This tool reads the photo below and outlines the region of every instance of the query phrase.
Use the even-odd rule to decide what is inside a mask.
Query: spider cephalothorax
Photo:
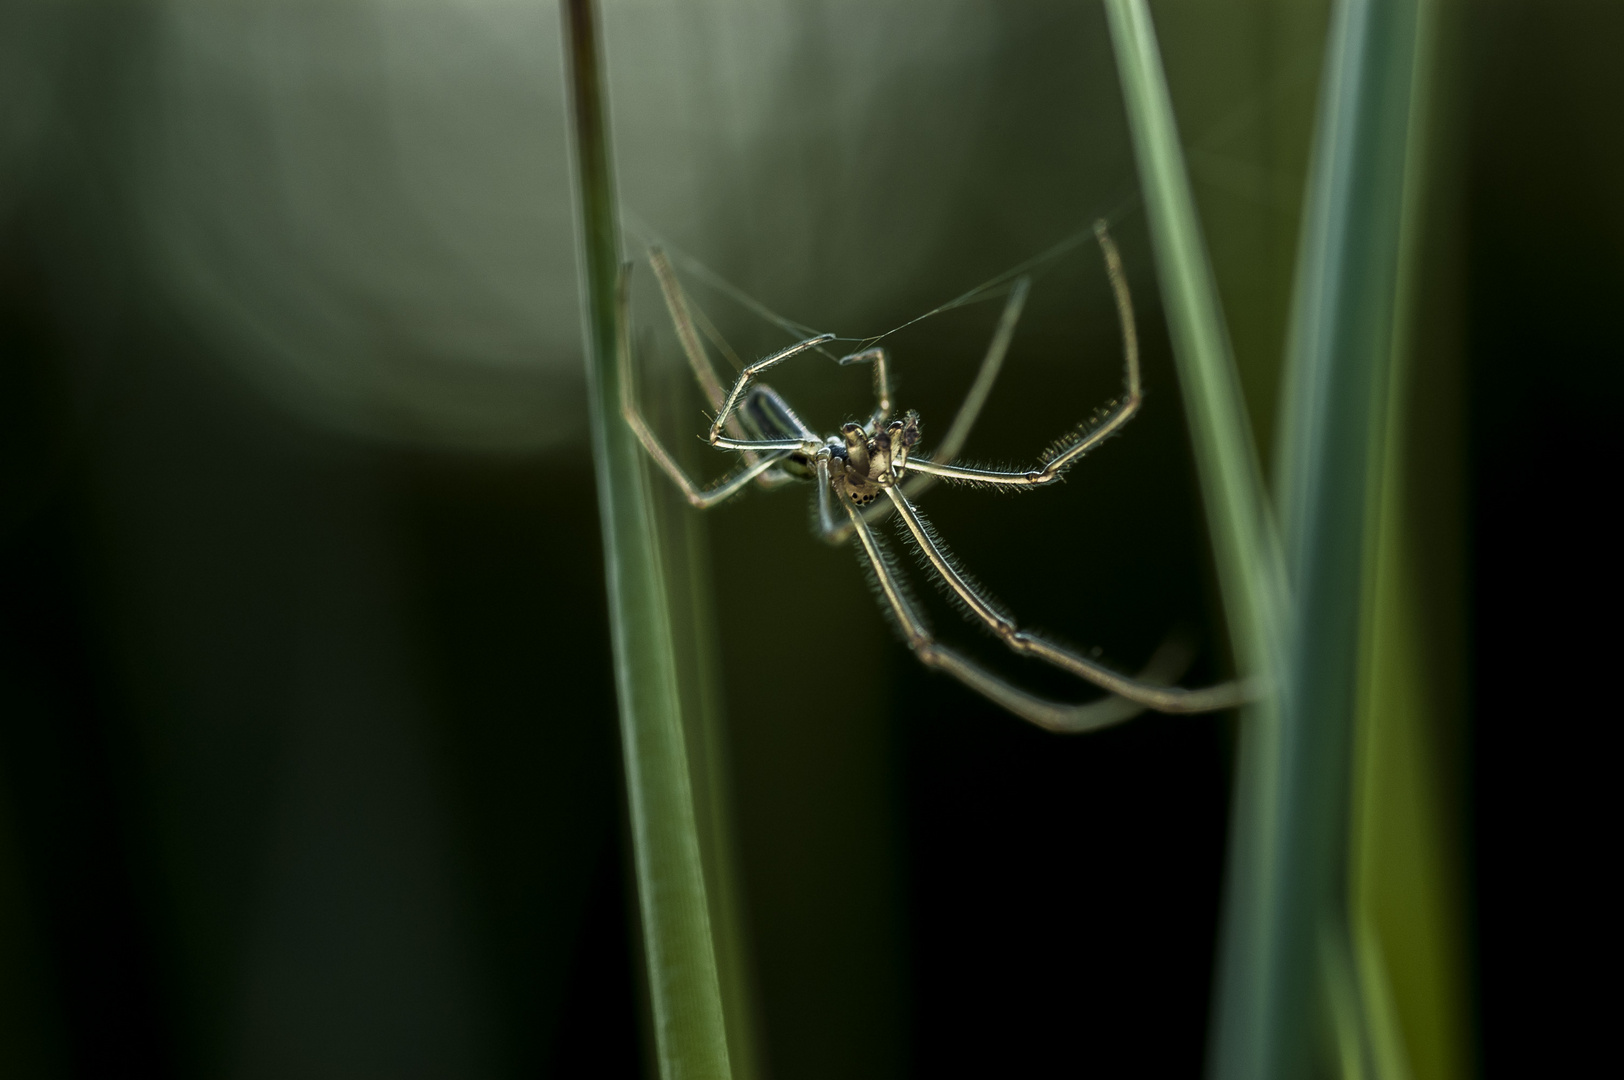
[[[658,251],[650,255],[686,356],[716,413],[706,438],[710,446],[743,455],[741,468],[708,489],[697,486],[655,436],[635,404],[623,308],[621,312],[622,414],[647,452],[697,508],[706,509],[757,483],[769,487],[796,478],[814,482],[818,533],[831,543],[852,539],[872,573],[881,602],[916,657],[1019,716],[1054,731],[1086,731],[1126,719],[1147,707],[1166,712],[1199,712],[1236,705],[1247,693],[1233,683],[1198,690],[1166,685],[1184,670],[1177,642],[1165,647],[1135,679],[1025,628],[962,571],[912,501],[935,480],[1007,490],[1042,486],[1057,482],[1071,465],[1124,427],[1141,405],[1137,340],[1131,304],[1118,253],[1102,222],[1095,225],[1123,328],[1126,392],[1099,422],[1074,431],[1043,457],[1039,468],[1016,470],[966,466],[953,461],[997,374],[1027,292],[1027,279],[1016,279],[980,375],[932,459],[914,453],[920,439],[920,420],[913,411],[894,421],[886,350],[870,347],[838,359],[840,365],[871,364],[874,374],[875,408],[866,424],[848,423],[827,440],[816,435],[759,375],[791,358],[822,351],[835,335],[812,336],[743,368],[725,395],[672,271]],[[892,513],[925,565],[972,619],[982,623],[1016,654],[1045,662],[1107,690],[1113,697],[1077,705],[1049,701],[1026,692],[937,641],[870,523]]]
[[[862,508],[880,497],[883,488],[892,484],[905,469],[908,455],[919,442],[919,416],[911,410],[903,420],[892,421],[884,428],[871,431],[856,423],[843,424],[840,440],[831,438],[827,443],[830,456],[830,482],[836,492]]]

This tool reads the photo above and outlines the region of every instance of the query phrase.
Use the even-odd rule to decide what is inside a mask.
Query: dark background
[[[387,385],[408,366],[435,390],[405,403],[310,407],[284,383],[247,370],[256,338],[213,308],[201,313],[153,248],[151,174],[137,151],[177,138],[153,90],[166,23],[160,5],[7,6],[16,117],[0,160],[0,1073],[8,1076],[634,1075],[643,1067],[637,972],[591,467],[573,325],[537,370],[478,366],[413,321],[414,305],[355,290]],[[809,538],[800,491],[750,497],[703,522],[715,582],[731,751],[729,771],[768,1072],[773,1076],[1194,1073],[1203,1059],[1230,770],[1227,718],[1147,718],[1089,739],[1055,739],[922,672],[888,635],[850,555]],[[1204,536],[1100,12],[1090,5],[956,5],[950,18],[887,9],[870,20],[834,5],[800,4],[731,42],[716,9],[693,16],[692,51],[661,69],[664,40],[628,8],[610,10],[623,191],[628,205],[767,303],[813,325],[857,334],[899,323],[1112,212],[1140,305],[1148,405],[1128,433],[1079,468],[1061,491],[1022,499],[938,489],[926,507],[961,556],[1020,615],[1132,667],[1172,625],[1189,626],[1205,645],[1192,679],[1223,672]],[[1454,24],[1457,61],[1437,201],[1457,215],[1439,266],[1459,302],[1435,316],[1459,356],[1425,386],[1438,412],[1429,451],[1453,470],[1461,532],[1437,557],[1463,580],[1465,726],[1447,735],[1469,892],[1480,1070],[1502,1076],[1584,1054],[1602,999],[1567,974],[1609,931],[1605,849],[1595,839],[1607,787],[1597,733],[1613,722],[1597,687],[1610,683],[1618,547],[1603,517],[1618,488],[1619,298],[1624,295],[1624,20],[1611,5],[1483,4]],[[1154,6],[1262,448],[1266,453],[1324,11],[1275,4]],[[1009,367],[972,446],[989,459],[1018,459],[1107,399],[1120,380],[1104,274],[1087,245],[1038,278]],[[897,336],[900,398],[941,432],[997,316],[997,304],[965,307]],[[520,41],[543,91],[503,136],[529,148],[514,175],[568,206],[550,11]],[[674,351],[656,307],[638,308],[657,421],[675,444],[699,402],[673,375]],[[779,384],[816,427],[863,410],[862,375],[809,367]],[[693,79],[777,33],[783,62],[753,103],[766,121],[736,120],[751,90]],[[277,237],[302,210],[200,167],[192,182]],[[567,215],[512,232],[553,268],[516,275],[520,291],[572,275]],[[695,287],[742,353],[772,346],[771,330]],[[210,265],[236,267],[249,297],[281,283],[286,266],[261,266],[224,240]],[[533,415],[544,434],[481,443],[465,434]],[[333,160],[334,175],[389,176],[391,154]],[[996,658],[945,604],[931,609],[948,638]],[[388,128],[354,86],[347,133]],[[328,341],[289,314],[290,341]],[[470,404],[450,421],[434,409],[443,396]],[[414,235],[412,218],[383,218],[389,235]],[[1027,685],[1069,688],[1013,664]]]

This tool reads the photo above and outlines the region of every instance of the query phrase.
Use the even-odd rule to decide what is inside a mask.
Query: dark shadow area
[[[1502,3],[1476,28],[1470,178],[1470,416],[1473,640],[1472,789],[1477,957],[1483,1070],[1489,1078],[1574,1070],[1607,1054],[1605,1002],[1580,974],[1612,930],[1617,887],[1605,885],[1610,755],[1600,749],[1619,710],[1610,692],[1617,667],[1620,579],[1616,525],[1609,525],[1624,460],[1617,435],[1624,398],[1624,343],[1616,324],[1624,292],[1624,143],[1619,137],[1619,102],[1624,100],[1624,70],[1616,63],[1624,16],[1610,3],[1549,6]]]
[[[134,285],[75,291],[71,309],[52,293],[44,237],[25,227],[9,234],[0,322],[8,474],[15,475],[0,554],[0,762],[6,802],[5,932],[18,962],[5,970],[7,1076],[635,1075],[641,1066],[618,819],[618,756],[591,467],[580,457],[522,458],[383,449],[288,420],[213,368],[208,350],[167,319],[164,304]],[[101,333],[87,342],[77,320],[89,310]],[[117,248],[100,252],[102,269],[119,265]]]

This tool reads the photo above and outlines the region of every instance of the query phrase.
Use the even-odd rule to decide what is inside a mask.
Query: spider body
[[[1130,297],[1117,251],[1102,222],[1095,227],[1115,297],[1123,335],[1126,392],[1101,419],[1068,435],[1034,469],[1012,470],[964,466],[953,461],[989,392],[1007,348],[1028,287],[1025,278],[1016,281],[978,377],[934,458],[920,455],[920,419],[914,411],[893,420],[887,354],[877,347],[840,358],[840,365],[869,364],[874,372],[875,407],[866,423],[846,422],[838,434],[819,438],[774,389],[756,380],[763,371],[832,341],[830,333],[803,340],[742,369],[726,395],[699,340],[684,294],[660,252],[650,254],[682,346],[696,377],[717,412],[706,438],[711,447],[740,454],[744,465],[708,489],[697,486],[655,436],[638,409],[632,387],[623,277],[620,321],[621,401],[624,418],[647,452],[697,509],[710,508],[756,483],[769,488],[789,480],[808,480],[815,486],[818,534],[830,543],[852,539],[873,577],[882,605],[914,656],[1018,716],[1054,732],[1088,731],[1124,720],[1148,708],[1175,713],[1194,713],[1235,706],[1249,694],[1234,683],[1195,690],[1170,685],[1190,659],[1182,643],[1171,638],[1136,677],[1122,674],[1076,651],[1018,626],[1013,616],[966,575],[911,501],[938,479],[979,487],[1028,488],[1053,484],[1074,463],[1124,427],[1141,405],[1137,340]],[[1110,692],[1104,699],[1078,704],[1052,702],[1028,693],[939,642],[917,608],[870,523],[892,512],[922,563],[973,620],[981,622],[1015,654],[1048,663]]]
[[[836,495],[859,507],[866,507],[881,497],[884,488],[896,482],[896,478],[903,470],[907,456],[919,441],[919,417],[911,410],[904,420],[892,422],[884,428],[867,429],[856,423],[844,424],[840,436],[827,439],[829,482]]]

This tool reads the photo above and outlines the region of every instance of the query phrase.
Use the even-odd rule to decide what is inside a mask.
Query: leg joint
[[[1037,639],[1027,632],[1012,626],[1007,633],[1000,633],[1000,636],[1012,650],[1022,655],[1041,656],[1044,651]]]

